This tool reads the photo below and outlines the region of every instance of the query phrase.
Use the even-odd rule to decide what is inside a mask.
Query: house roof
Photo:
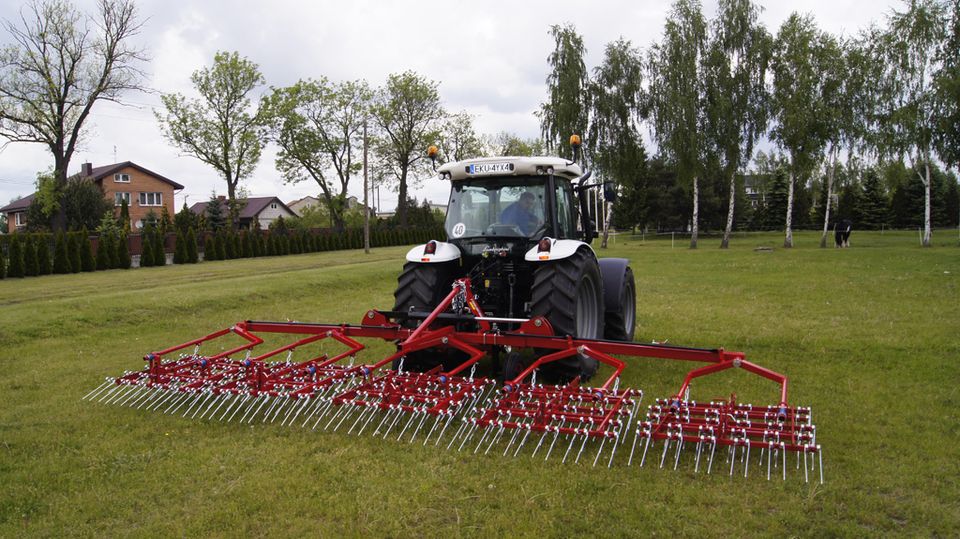
[[[246,204],[240,212],[239,219],[252,219],[260,214],[267,206],[273,202],[278,203],[292,215],[297,215],[291,209],[278,198],[274,197],[251,197],[246,199]],[[198,202],[190,207],[190,211],[197,215],[205,214],[208,202]]]
[[[92,168],[91,174],[87,178],[98,181],[125,168],[130,167],[152,176],[171,185],[176,189],[183,189],[184,186],[176,182],[134,163],[129,160],[124,162],[101,166]],[[78,173],[73,176],[78,177],[83,173]]]
[[[26,210],[30,205],[35,197],[35,193],[19,199],[0,209],[0,213],[14,213]]]

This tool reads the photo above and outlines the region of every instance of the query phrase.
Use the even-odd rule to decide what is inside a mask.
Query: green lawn
[[[391,308],[393,287],[406,247],[342,252],[0,281],[0,537],[82,535],[137,536],[236,535],[385,536],[816,536],[958,536],[960,529],[960,256],[955,230],[936,233],[934,249],[920,249],[915,233],[854,233],[850,250],[818,249],[818,235],[801,232],[793,250],[780,249],[780,234],[736,236],[729,251],[720,251],[711,237],[693,252],[680,243],[621,235],[605,255],[631,258],[638,285],[638,340],[745,351],[749,360],[789,375],[791,404],[811,406],[824,454],[826,484],[804,484],[802,470],[769,482],[759,474],[727,476],[722,466],[711,475],[696,472],[686,456],[678,471],[626,466],[626,453],[619,454],[612,469],[534,459],[470,454],[373,438],[272,425],[210,422],[80,400],[106,377],[142,367],[142,354],[248,319],[357,322],[368,307]],[[645,390],[644,404],[676,390],[690,364],[637,359],[625,373],[624,384]],[[692,397],[702,400],[737,392],[740,401],[775,404],[777,388],[744,372],[728,372],[694,385]],[[773,252],[753,251],[756,246],[773,246]]]

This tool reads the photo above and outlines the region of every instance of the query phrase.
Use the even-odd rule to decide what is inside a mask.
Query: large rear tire
[[[616,296],[617,300],[613,305],[607,305],[608,310],[605,317],[605,338],[610,340],[627,341],[633,341],[636,327],[636,292],[634,276],[631,268],[627,265],[619,285],[619,290]]]
[[[407,312],[411,311],[430,312],[448,295],[455,277],[456,263],[425,264],[407,261],[398,279],[398,284],[394,294],[395,298],[394,311]],[[458,350],[453,349],[445,351],[426,350],[409,353],[403,361],[402,366],[405,371],[424,372],[442,363],[447,369],[460,363],[465,355]],[[417,320],[408,320],[403,322],[404,327],[416,328]],[[398,358],[391,366],[396,370],[401,366],[401,362]]]
[[[604,333],[604,310],[602,280],[597,260],[589,248],[581,247],[574,255],[557,261],[544,263],[535,270],[531,299],[531,316],[545,316],[557,335],[588,339],[601,339]],[[562,379],[570,379],[577,376],[586,381],[597,371],[598,361],[581,355],[550,364],[550,370]]]

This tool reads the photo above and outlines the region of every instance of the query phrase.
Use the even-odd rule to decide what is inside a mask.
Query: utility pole
[[[365,119],[363,135],[363,163],[364,185],[364,250],[367,255],[370,251],[370,231],[369,227],[370,213],[368,201],[368,195],[369,191],[368,186],[368,149],[367,126],[367,122]]]

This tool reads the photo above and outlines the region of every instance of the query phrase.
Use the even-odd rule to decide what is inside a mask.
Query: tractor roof
[[[477,158],[444,164],[438,170],[441,179],[448,179],[456,181],[482,177],[525,176],[530,176],[546,174],[548,168],[553,167],[555,175],[570,179],[574,179],[582,175],[581,167],[575,163],[559,157],[523,157],[508,156],[504,157],[489,157]]]

